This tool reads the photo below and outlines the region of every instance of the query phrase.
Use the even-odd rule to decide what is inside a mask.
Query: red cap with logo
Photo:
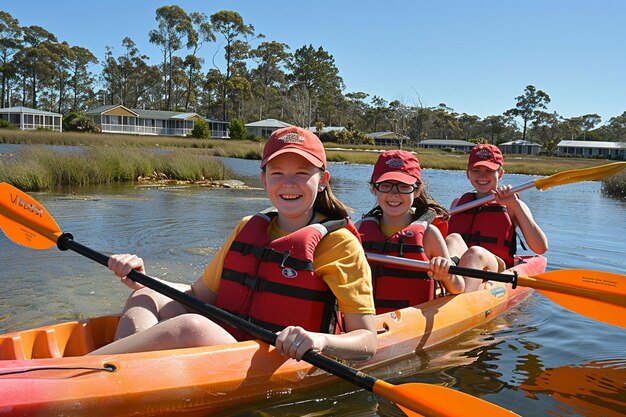
[[[476,166],[484,166],[492,170],[498,170],[503,166],[504,160],[501,151],[497,146],[490,144],[478,144],[471,151],[469,157],[468,165],[467,169],[470,170]]]
[[[372,183],[376,183],[393,180],[408,184],[414,184],[418,181],[421,181],[421,168],[418,160],[415,155],[409,152],[400,150],[385,151],[380,155],[375,165],[371,180]]]
[[[326,157],[324,148],[322,143],[314,133],[296,126],[292,126],[276,130],[269,138],[265,145],[262,158],[261,169],[273,158],[282,154],[289,153],[295,153],[305,158],[312,164],[317,167],[326,169]]]

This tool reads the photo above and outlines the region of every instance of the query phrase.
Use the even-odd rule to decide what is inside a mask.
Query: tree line
[[[483,118],[465,113],[459,114],[444,103],[426,108],[418,99],[416,103],[404,103],[398,100],[389,101],[365,92],[344,92],[345,86],[332,54],[320,46],[304,45],[293,51],[286,43],[268,40],[237,12],[222,10],[209,16],[201,12],[188,12],[176,5],[157,7],[154,28],[146,35],[161,53],[154,64],[149,56],[142,53],[130,37],[121,40],[122,51],[116,55],[112,46],[107,46],[105,56],[99,59],[87,48],[70,45],[40,26],[23,26],[7,12],[0,11],[0,55],[1,107],[21,105],[64,113],[79,113],[103,104],[121,104],[125,107],[196,112],[206,117],[228,121],[235,118],[248,122],[268,118],[274,118],[302,126],[344,126],[358,138],[364,137],[359,132],[393,131],[407,137],[414,143],[427,139],[455,139],[494,143],[522,139],[538,142],[550,153],[562,139],[626,141],[626,111],[603,124],[599,115],[589,114],[568,118],[547,111],[548,94],[530,84],[515,100],[515,106],[501,114]],[[217,65],[214,58],[223,52],[223,65]],[[208,60],[211,68],[203,71]]]

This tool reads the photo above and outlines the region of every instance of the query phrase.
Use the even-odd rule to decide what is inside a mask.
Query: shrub
[[[0,119],[0,129],[17,129],[17,126],[3,119]]]
[[[232,139],[242,140],[247,138],[247,130],[242,120],[236,118],[231,121],[229,128],[230,136],[231,140]]]
[[[66,116],[64,117],[62,122],[64,131],[84,132],[93,133],[99,133],[100,129],[91,118],[82,113],[75,112],[71,112]]]
[[[199,139],[210,139],[211,137],[210,127],[208,123],[203,119],[199,119],[195,121],[193,130],[191,132],[191,137]]]

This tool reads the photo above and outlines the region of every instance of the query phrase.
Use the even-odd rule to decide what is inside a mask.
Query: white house
[[[62,132],[62,114],[20,106],[0,109],[0,118],[13,124],[23,130],[47,129]]]
[[[343,132],[348,130],[344,127],[340,126],[324,126],[321,131],[322,132],[318,132],[318,130],[316,126],[310,126],[312,127],[308,127],[308,130],[319,136],[320,135],[324,133],[333,132]]]
[[[265,119],[258,121],[249,123],[245,125],[248,135],[250,135],[258,137],[267,138],[275,131],[281,128],[292,126],[292,125],[282,121],[275,119]]]
[[[90,110],[85,114],[93,119],[103,133],[119,133],[145,135],[186,136],[192,131],[196,120],[203,119],[209,123],[211,131],[211,138],[222,139],[228,138],[228,122],[206,119],[196,113],[190,112],[181,112],[135,109],[130,109],[122,105],[105,105]]]
[[[407,137],[399,134],[395,132],[389,131],[383,132],[375,132],[367,134],[366,136],[373,139],[376,146],[392,146],[396,147],[401,146],[406,143],[410,139]]]
[[[601,157],[611,159],[615,159],[626,160],[626,142],[585,141],[571,140],[561,140],[557,146],[557,156],[574,155],[585,157]]]
[[[465,152],[469,153],[476,144],[466,141],[461,140],[435,139],[427,139],[429,140],[424,140],[418,143],[418,148],[431,149],[444,149]]]
[[[514,140],[497,145],[501,150],[503,154],[517,154],[536,155],[540,153],[543,148],[539,144],[525,140]]]

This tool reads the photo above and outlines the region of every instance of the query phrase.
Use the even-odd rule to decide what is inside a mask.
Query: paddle
[[[544,190],[551,187],[577,182],[586,181],[597,180],[616,173],[626,168],[626,162],[617,162],[588,168],[569,170],[560,172],[547,177],[533,180],[511,189],[515,193],[534,187],[540,190]],[[495,195],[490,195],[455,207],[449,211],[450,216],[466,210],[483,205],[495,199]]]
[[[568,309],[585,316],[617,326],[626,327],[626,276],[612,273],[592,270],[571,269],[545,272],[534,276],[513,275],[456,266],[451,266],[448,271],[453,274],[513,284],[513,289],[518,285],[535,289],[548,298]],[[424,270],[429,270],[429,262],[371,253],[366,253],[367,258],[373,261]]]
[[[394,402],[409,416],[455,416],[461,414],[465,416],[513,416],[518,415],[505,409],[462,392],[436,385],[413,383],[395,385],[368,375],[311,350],[304,354],[303,360],[323,370],[348,381],[381,397]],[[71,250],[105,266],[108,264],[109,257],[93,250],[74,241],[71,234],[62,232],[56,223],[43,207],[31,197],[9,184],[0,183],[0,226],[8,237],[16,243],[35,249],[47,249],[55,245],[62,250]],[[195,310],[212,319],[217,319],[247,332],[268,344],[275,345],[278,336],[274,333],[171,287],[153,278],[133,270],[129,275],[130,278]]]

